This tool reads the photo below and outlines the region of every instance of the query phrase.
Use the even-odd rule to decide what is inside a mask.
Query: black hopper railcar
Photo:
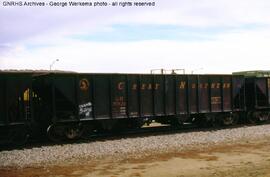
[[[179,126],[185,122],[192,123],[198,123],[202,125],[217,124],[230,125],[237,122],[241,113],[245,111],[244,82],[244,76],[220,75],[178,75],[174,74],[170,75],[164,74],[121,74],[57,73],[40,74],[33,77],[33,93],[37,94],[38,98],[34,103],[35,122],[39,122],[39,130],[43,132],[47,131],[48,136],[53,140],[58,140],[64,138],[72,139],[80,137],[83,132],[120,130],[128,128],[140,128],[146,121],[153,120],[165,124],[170,124],[173,126]]]

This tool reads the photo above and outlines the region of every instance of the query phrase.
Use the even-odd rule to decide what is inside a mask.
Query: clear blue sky
[[[188,72],[195,70],[199,73],[229,73],[233,71],[270,69],[270,1],[264,0],[187,0],[155,0],[155,7],[49,7],[24,7],[20,6],[12,7],[3,5],[5,1],[0,0],[0,69],[49,69],[50,64],[56,59],[60,60],[54,64],[53,69],[69,70],[85,72],[141,72],[146,73],[155,68],[163,68],[167,69],[178,68],[184,68]],[[104,0],[109,3],[114,1]]]

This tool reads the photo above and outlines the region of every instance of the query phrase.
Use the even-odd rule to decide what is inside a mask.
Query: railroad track
[[[52,142],[47,139],[48,138],[34,139],[29,139],[29,141],[25,144],[20,146],[6,145],[0,145],[0,151],[6,150],[27,149],[44,146],[51,146],[65,144],[87,143],[99,141],[113,140],[125,138],[134,138],[152,136],[167,135],[179,133],[199,132],[202,131],[215,131],[223,129],[232,129],[241,127],[246,126],[257,126],[255,125],[247,125],[239,124],[231,126],[208,127],[206,128],[199,127],[191,124],[186,124],[181,127],[164,126],[155,126],[153,127],[149,126],[138,129],[132,129],[123,131],[115,132],[97,132],[92,134],[86,135],[85,135],[79,139],[75,140],[69,140],[58,142]]]

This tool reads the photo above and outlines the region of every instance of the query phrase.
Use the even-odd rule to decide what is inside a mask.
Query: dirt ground
[[[175,150],[171,152],[159,154],[152,152],[152,155],[140,158],[134,158],[131,156],[127,156],[121,159],[116,160],[111,157],[106,157],[102,159],[96,160],[91,159],[83,160],[79,163],[64,163],[61,165],[52,165],[40,167],[41,166],[34,166],[21,169],[14,168],[0,169],[0,177],[35,177],[39,176],[62,177],[66,176],[71,177],[153,177],[207,177],[211,176],[226,177],[270,177],[270,137],[266,137],[258,140],[243,140],[237,143],[228,143],[220,145],[217,145],[202,149],[195,149],[183,151],[179,151]]]

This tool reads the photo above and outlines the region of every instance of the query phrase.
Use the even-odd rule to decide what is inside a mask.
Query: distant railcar
[[[247,116],[248,120],[252,123],[261,121],[265,121],[270,119],[270,77],[248,77],[245,82],[246,88],[246,98]]]

